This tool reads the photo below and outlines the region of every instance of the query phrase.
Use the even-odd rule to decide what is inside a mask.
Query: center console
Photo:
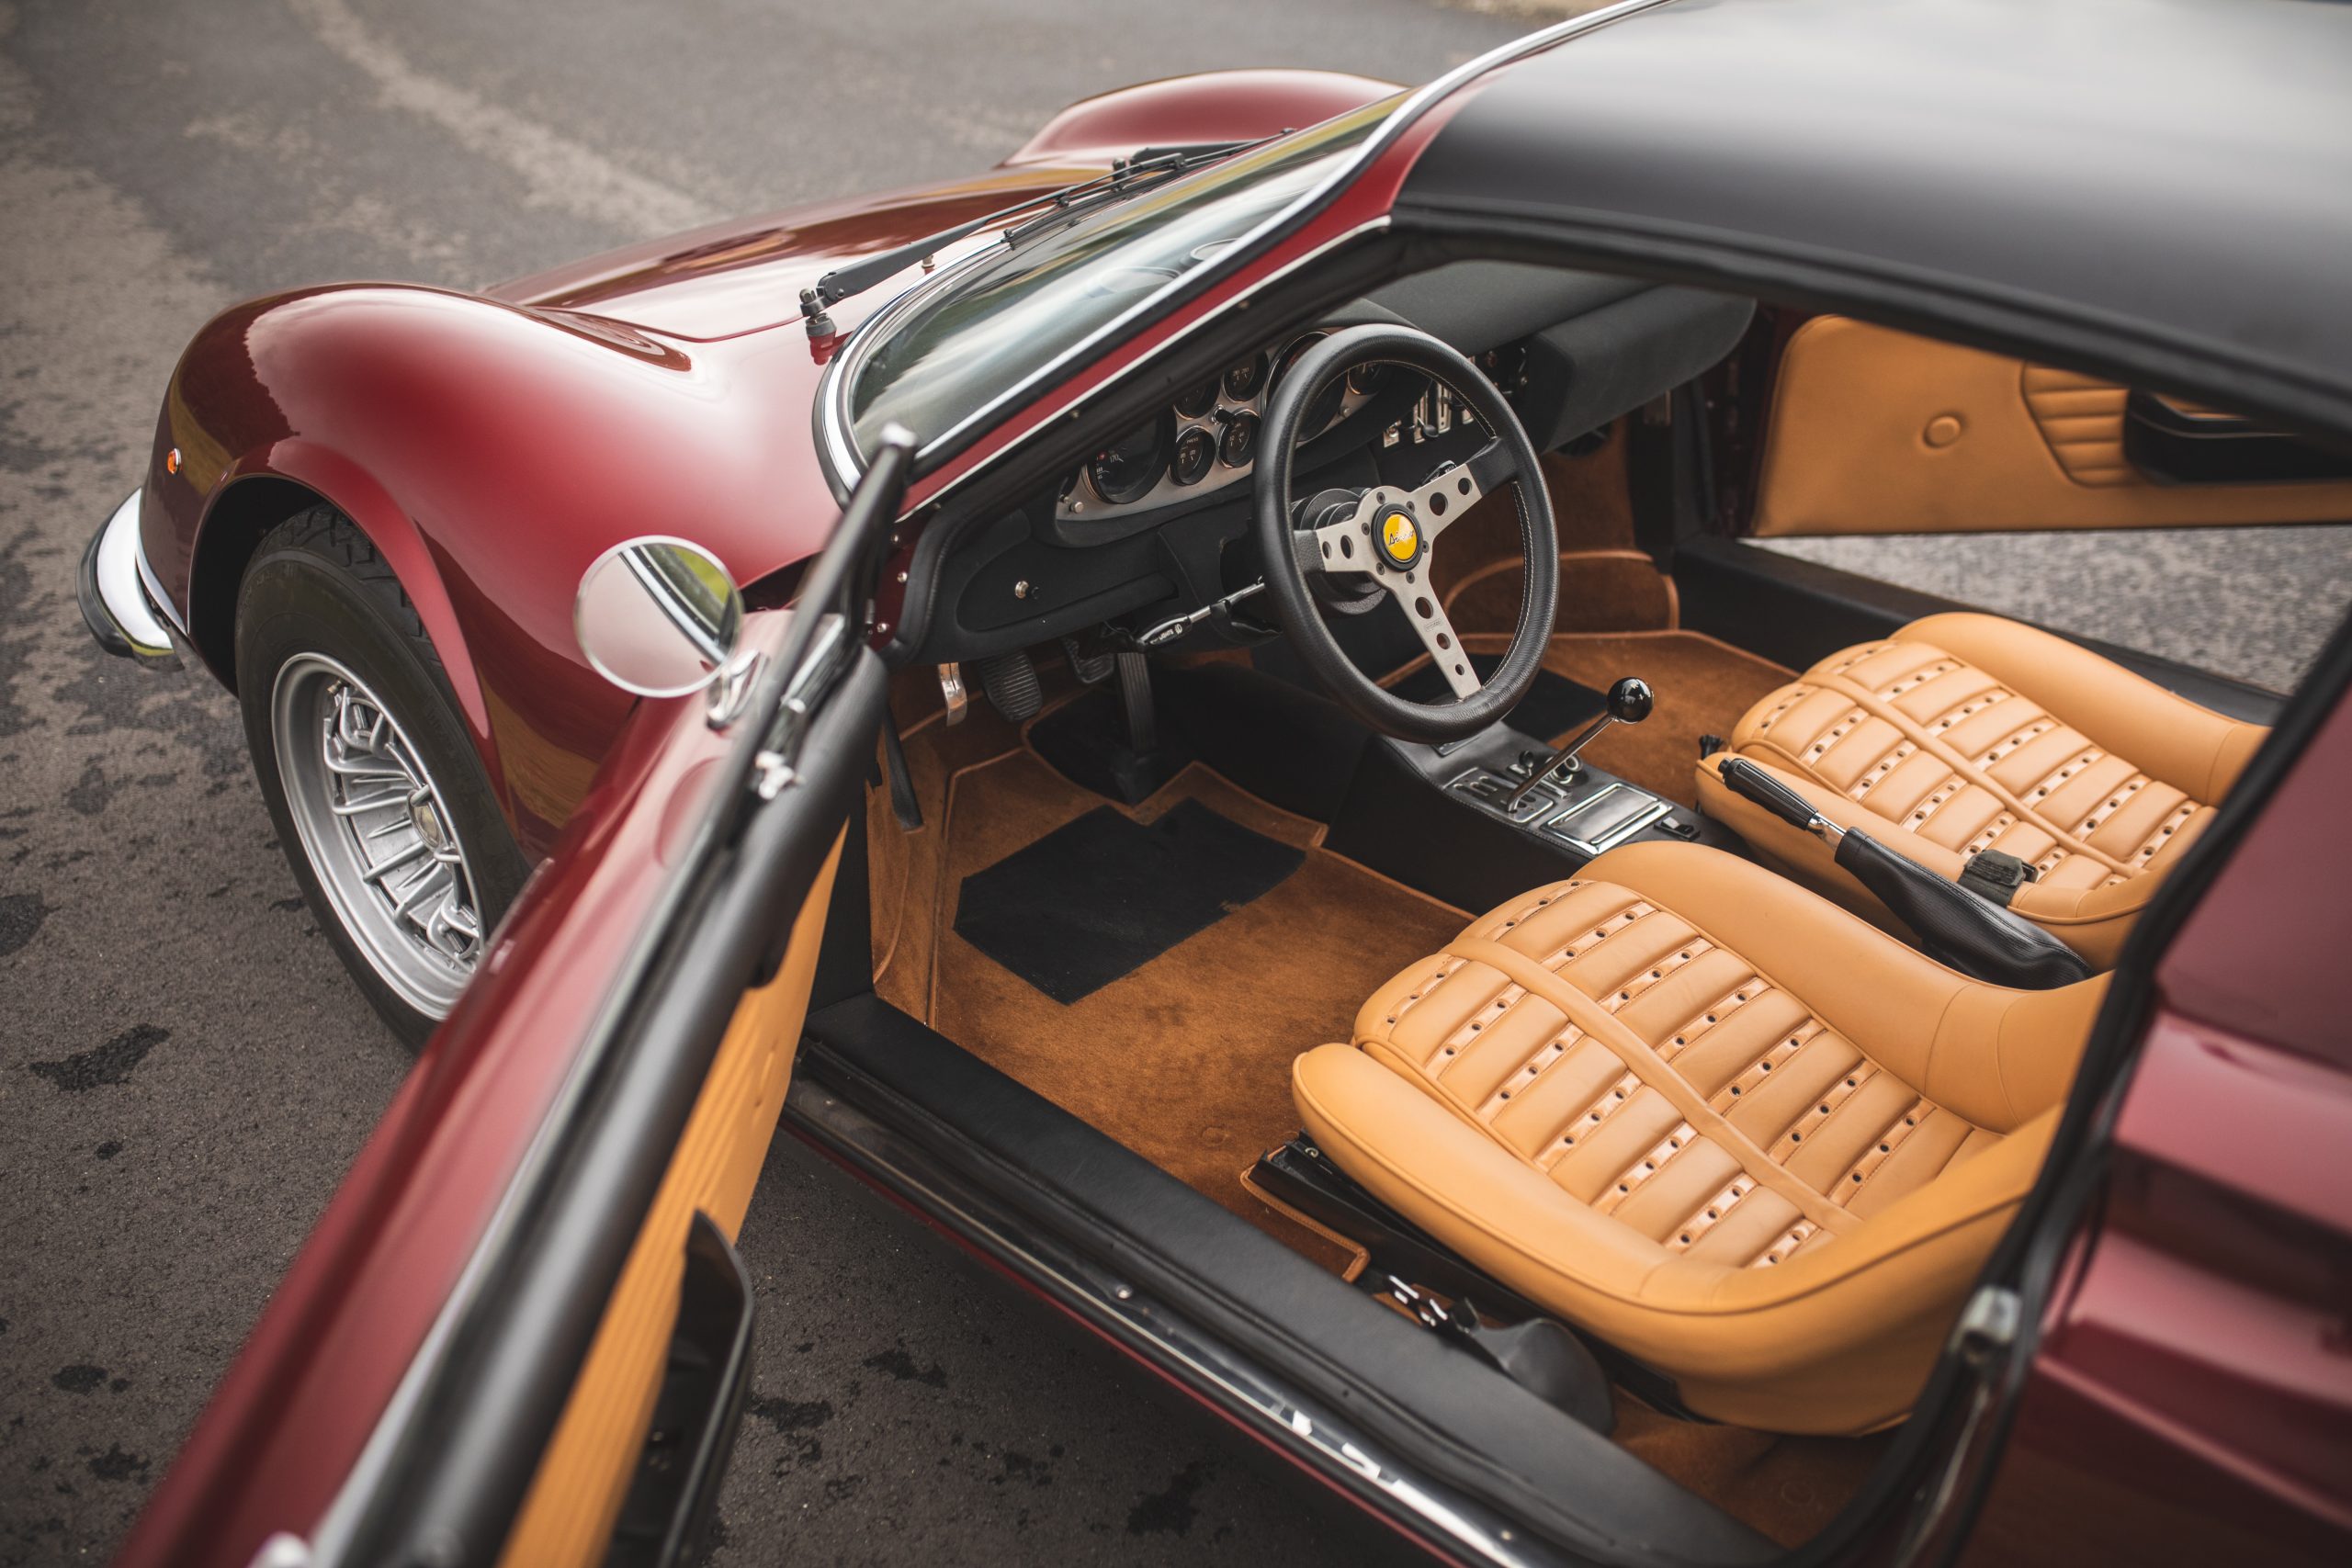
[[[1639,682],[1622,682],[1611,692],[1611,711],[1556,751],[1501,724],[1464,742],[1439,748],[1377,737],[1367,750],[1329,831],[1328,848],[1462,908],[1485,909],[1530,887],[1575,875],[1597,854],[1638,840],[1696,842],[1736,851],[1742,847],[1736,835],[1691,808],[1582,761],[1577,752],[1613,723],[1638,723],[1647,713],[1647,692],[1629,693]]]

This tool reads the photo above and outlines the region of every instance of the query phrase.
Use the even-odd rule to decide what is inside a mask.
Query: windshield
[[[1399,98],[1388,98],[1132,198],[1049,229],[1014,251],[1001,249],[916,304],[849,371],[848,414],[859,448],[869,452],[882,425],[898,421],[926,444],[1150,295],[1218,254],[1327,177],[1395,109]]]

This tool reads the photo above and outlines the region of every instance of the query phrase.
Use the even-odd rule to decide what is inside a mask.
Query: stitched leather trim
[[[1922,1097],[1894,1121],[1850,1168],[1837,1185],[1838,1201],[1849,1203],[1874,1173],[1890,1158],[1892,1154],[1938,1109]]]
[[[1808,1219],[1834,1232],[1852,1221],[1822,1196],[1781,1169],[1753,1140],[1700,1100],[1694,1088],[1660,1059],[1657,1053],[1612,1016],[1603,1013],[1587,1028],[1587,1036],[1611,1050],[1645,1085],[1659,1093],[1688,1122],[1712,1140],[1722,1145]],[[1462,954],[1498,969],[1546,998],[1574,1021],[1581,1010],[1598,1010],[1591,999],[1527,956],[1498,943],[1469,938],[1454,944]]]
[[[1783,1165],[1800,1150],[1805,1138],[1817,1133],[1860,1086],[1874,1077],[1879,1069],[1866,1059],[1831,1086],[1812,1109],[1804,1113],[1773,1145],[1772,1156]]]
[[[1750,1267],[1762,1268],[1776,1265],[1797,1251],[1821,1228],[1809,1220],[1800,1220],[1780,1236],[1751,1262]]]
[[[1537,1164],[1548,1172],[1580,1141],[1598,1129],[1643,1086],[1639,1076],[1630,1070],[1573,1117],[1566,1130],[1547,1145]]]
[[[1671,1234],[1664,1244],[1670,1252],[1681,1252],[1691,1247],[1758,1185],[1754,1178],[1743,1172],[1696,1210]]]
[[[1775,1044],[1748,1067],[1717,1091],[1710,1101],[1710,1108],[1726,1116],[1745,1095],[1752,1093],[1776,1070],[1784,1066],[1808,1043],[1823,1032],[1824,1027],[1817,1019],[1808,1018],[1804,1024]]]
[[[1608,1215],[1699,1137],[1696,1129],[1686,1120],[1637,1160],[1629,1165],[1589,1205],[1597,1214]]]
[[[1563,1056],[1570,1046],[1584,1037],[1582,1031],[1570,1022],[1560,1034],[1542,1047],[1496,1089],[1478,1109],[1480,1120],[1490,1123],[1516,1092],[1521,1092],[1535,1082],[1544,1071]]]

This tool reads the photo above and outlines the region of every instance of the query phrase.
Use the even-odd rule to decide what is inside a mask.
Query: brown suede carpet
[[[1621,1393],[1613,1439],[1638,1458],[1784,1547],[1793,1547],[1814,1537],[1850,1501],[1893,1438],[1894,1429],[1858,1438],[1793,1437],[1724,1425],[1689,1422],[1662,1415]]]

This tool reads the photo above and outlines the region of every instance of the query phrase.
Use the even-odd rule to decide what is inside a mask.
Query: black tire
[[[248,747],[272,820],[307,904],[371,1004],[403,1040],[420,1046],[440,1020],[387,981],[325,889],[294,815],[276,744],[273,694],[281,674],[305,660],[325,659],[345,668],[378,699],[422,764],[451,820],[485,939],[523,886],[529,869],[501,811],[450,691],[441,662],[395,575],[356,525],[332,507],[320,505],[297,515],[266,536],[248,565],[240,588],[235,624],[235,671]]]

